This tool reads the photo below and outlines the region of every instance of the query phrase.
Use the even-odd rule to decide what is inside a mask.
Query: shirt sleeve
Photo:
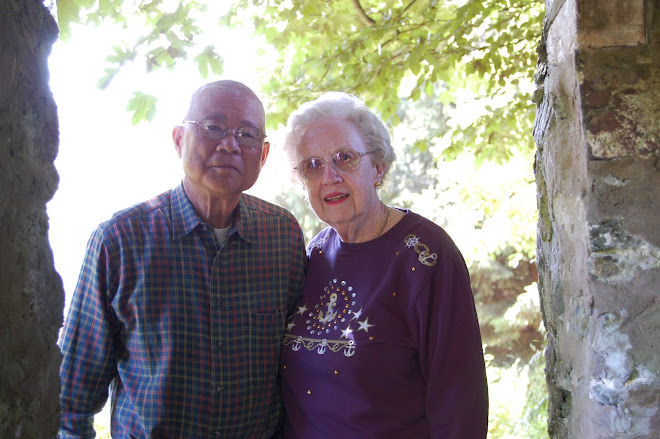
[[[426,297],[422,296],[418,305],[420,328],[420,364],[427,383],[426,409],[431,438],[454,439],[484,439],[487,434],[488,404],[487,384],[480,332],[468,273],[464,264],[453,260],[438,260],[438,266],[433,274]]]
[[[64,326],[61,341],[63,358],[60,370],[61,382],[61,393],[60,398],[62,413],[59,435],[60,439],[71,438],[92,438],[95,434],[93,427],[93,416],[103,408],[108,396],[108,387],[113,378],[117,375],[115,359],[115,336],[119,333],[117,324],[113,314],[108,293],[113,287],[116,270],[112,269],[113,260],[109,245],[104,241],[105,231],[100,227],[92,235],[88,243],[85,258]]]

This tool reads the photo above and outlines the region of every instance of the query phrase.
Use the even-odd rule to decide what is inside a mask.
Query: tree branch
[[[376,24],[374,20],[368,16],[360,4],[359,0],[352,0],[353,5],[359,17],[361,22],[366,26],[369,27],[373,26]]]
[[[402,17],[406,12],[416,1],[417,0],[413,0],[402,10],[401,15]]]

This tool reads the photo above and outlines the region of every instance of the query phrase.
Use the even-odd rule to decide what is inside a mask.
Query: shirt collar
[[[171,203],[172,209],[172,224],[175,236],[180,237],[184,236],[192,232],[197,226],[201,225],[209,227],[201,218],[194,208],[183,187],[183,182],[172,191]],[[253,240],[256,235],[256,227],[250,207],[250,196],[242,194],[237,208],[234,213],[234,218],[231,226],[227,234],[227,239],[236,232],[243,239],[249,242]]]
[[[172,224],[174,235],[178,238],[182,237],[188,234],[203,222],[192,205],[183,187],[183,182],[172,191],[171,196]]]
[[[244,240],[251,243],[256,235],[256,225],[254,220],[252,211],[249,206],[250,202],[250,196],[242,193],[237,209],[235,210],[233,223],[228,233],[228,238],[232,233],[237,233]]]

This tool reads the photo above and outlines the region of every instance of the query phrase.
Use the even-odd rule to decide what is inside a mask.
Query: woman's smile
[[[323,199],[329,204],[338,204],[344,201],[349,196],[348,194],[340,193],[332,193],[328,195]]]

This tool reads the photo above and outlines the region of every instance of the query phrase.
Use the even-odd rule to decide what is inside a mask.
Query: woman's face
[[[318,217],[337,230],[342,237],[345,232],[356,233],[364,226],[369,227],[378,220],[382,209],[374,183],[382,181],[384,165],[377,165],[373,154],[364,155],[356,169],[351,172],[338,171],[331,163],[331,157],[341,151],[369,152],[368,146],[363,140],[357,128],[352,122],[342,119],[331,118],[317,121],[309,125],[301,139],[297,150],[298,162],[312,157],[324,160],[323,174],[320,178],[312,180],[303,180],[306,188],[311,206]]]

